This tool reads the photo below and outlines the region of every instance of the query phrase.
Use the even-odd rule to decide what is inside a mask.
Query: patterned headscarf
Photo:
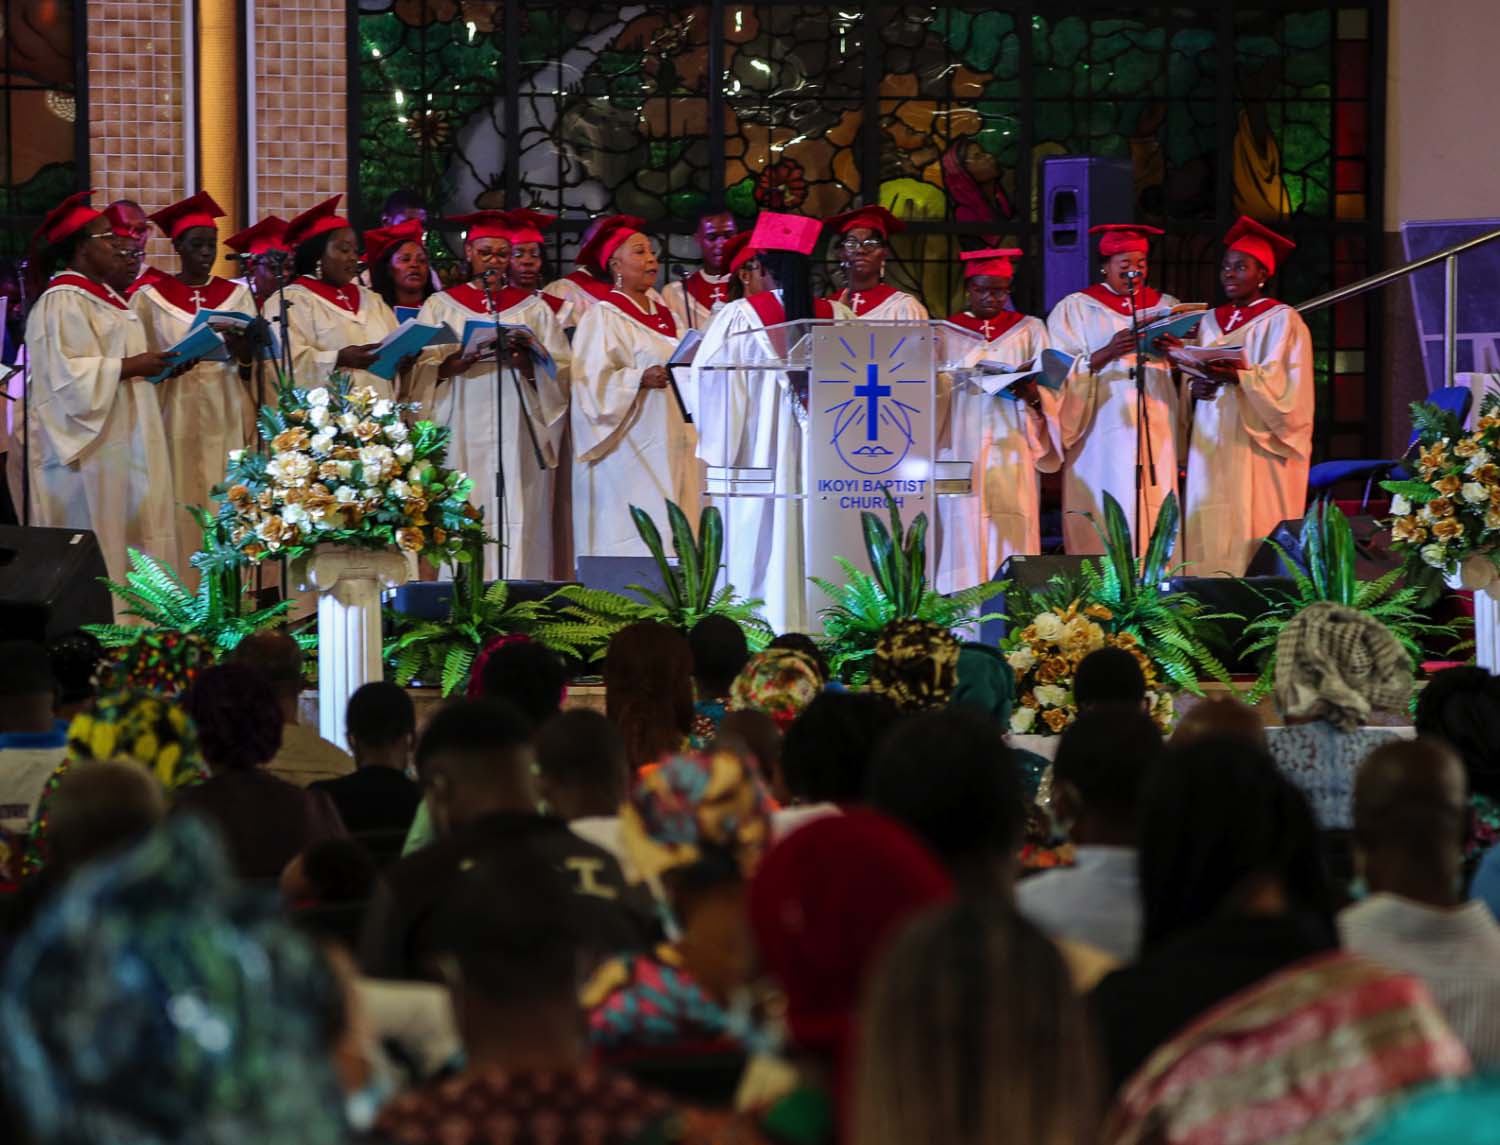
[[[212,646],[200,636],[171,630],[141,629],[136,637],[128,644],[107,650],[98,670],[98,689],[100,693],[141,690],[171,697],[179,696],[188,690],[199,672],[213,663],[215,658]]]
[[[870,686],[873,691],[888,698],[902,711],[911,712],[936,710],[945,707],[950,701],[957,683],[959,644],[949,631],[933,623],[914,619],[899,619],[888,624],[879,637],[870,667]]]
[[[1403,712],[1411,696],[1413,677],[1409,655],[1393,634],[1377,621],[1354,609],[1329,602],[1318,602],[1305,608],[1283,627],[1276,644],[1275,699],[1283,718],[1321,719],[1349,731],[1365,721],[1373,710]]]
[[[816,667],[803,653],[789,649],[767,649],[752,656],[732,685],[729,710],[759,711],[769,716],[783,733],[822,690],[823,684]]]
[[[316,948],[238,886],[222,848],[208,828],[190,817],[174,820],[119,858],[80,869],[18,942],[0,980],[0,1046],[10,1093],[38,1145],[165,1145],[169,1143],[290,1142],[318,1145],[343,1141],[342,1106],[332,1069],[331,1044],[339,1008],[337,983]]]
[[[69,725],[66,758],[54,771],[42,791],[24,855],[22,873],[31,874],[45,866],[51,804],[61,780],[75,762],[125,761],[139,766],[158,781],[166,793],[205,781],[209,775],[200,753],[196,729],[181,707],[158,693],[138,690],[117,692],[99,697],[88,711],[78,714]]]
[[[715,853],[730,858],[747,878],[754,871],[769,841],[771,802],[762,784],[736,753],[720,750],[707,754],[682,754],[669,757],[643,773],[622,810],[622,839],[636,873],[651,882],[670,869],[691,865]]]

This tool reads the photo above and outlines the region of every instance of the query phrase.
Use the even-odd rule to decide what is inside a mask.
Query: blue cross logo
[[[818,380],[819,387],[852,387],[823,412],[835,414],[832,444],[845,464],[858,473],[875,477],[893,471],[908,456],[914,442],[913,416],[921,414],[919,408],[895,397],[897,386],[927,386],[925,377],[901,377],[901,372],[909,363],[900,353],[910,339],[900,337],[887,353],[885,362],[878,361],[874,334],[870,335],[867,351],[861,353],[844,337],[838,339],[843,351],[837,368],[851,376]]]

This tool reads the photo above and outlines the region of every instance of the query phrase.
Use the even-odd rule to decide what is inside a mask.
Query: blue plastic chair
[[[1355,478],[1365,478],[1366,482],[1362,505],[1367,504],[1376,482],[1387,479],[1404,480],[1409,476],[1402,464],[1412,457],[1418,445],[1418,433],[1413,430],[1407,449],[1401,458],[1373,460],[1342,460],[1322,462],[1312,467],[1308,482],[1310,494],[1317,494],[1342,481]],[[1473,395],[1469,387],[1443,387],[1431,393],[1427,401],[1454,415],[1462,422],[1466,420],[1472,406]]]

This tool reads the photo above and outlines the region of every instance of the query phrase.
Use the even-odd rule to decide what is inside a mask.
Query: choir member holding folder
[[[1194,346],[1168,343],[1169,353],[1191,377],[1192,403],[1184,529],[1184,557],[1199,575],[1243,575],[1256,548],[1280,521],[1303,515],[1310,458],[1315,394],[1310,330],[1295,309],[1265,295],[1266,282],[1294,246],[1291,241],[1243,216],[1226,235],[1227,251],[1219,272],[1227,303],[1204,315]]]
[[[335,370],[348,371],[354,386],[371,386],[381,398],[395,398],[396,392],[392,379],[368,372],[379,356],[381,342],[399,326],[392,310],[379,295],[354,283],[359,269],[358,239],[352,226],[335,212],[343,195],[335,195],[291,220],[284,235],[283,244],[293,250],[293,280],[286,290],[290,351],[297,384],[305,389],[324,385]]]
[[[703,487],[694,426],[685,420],[667,365],[681,336],[672,313],[652,291],[659,265],[649,239],[637,229],[639,221],[619,215],[604,222],[579,254],[579,262],[609,276],[614,286],[581,316],[574,336],[571,428],[574,446],[573,497],[575,553],[579,555],[645,555],[647,551],[632,522],[628,507],[635,504],[664,521],[666,500],[673,500],[695,519]]]
[[[938,592],[950,592],[986,582],[1008,555],[1040,553],[1040,515],[1039,472],[1056,472],[1062,462],[1057,423],[1058,393],[1032,377],[1000,393],[985,384],[985,374],[975,373],[966,378],[940,378],[937,418],[938,461],[972,461],[973,495],[937,498],[935,545]],[[962,255],[968,308],[947,320],[986,340],[970,354],[970,367],[983,360],[1016,369],[1033,362],[1049,343],[1045,323],[1007,308],[1018,249],[965,251]]]
[[[550,306],[536,293],[505,285],[514,221],[504,212],[489,210],[448,218],[447,222],[463,228],[470,280],[429,297],[418,316],[418,322],[450,327],[460,343],[426,350],[417,368],[419,393],[430,396],[432,420],[451,429],[450,464],[474,480],[473,500],[483,511],[487,531],[505,544],[485,549],[486,578],[545,579],[551,575],[552,470],[557,466],[557,437],[568,407],[567,372],[571,350]],[[503,362],[496,362],[494,328],[507,325]],[[497,475],[503,471],[505,492],[502,515]]]
[[[248,378],[252,355],[250,340],[241,332],[224,332],[221,343],[182,373],[158,386],[171,466],[177,551],[173,558],[178,573],[192,586],[198,578],[189,558],[201,547],[199,530],[185,506],[208,506],[210,489],[224,480],[228,452],[246,447],[253,439],[254,411]],[[216,221],[225,214],[209,194],[201,191],[149,216],[173,245],[180,259],[180,271],[143,284],[133,295],[130,304],[142,323],[151,350],[170,350],[203,324],[199,312],[222,311],[254,316],[254,302],[247,287],[212,274],[219,250]]]
[[[27,320],[26,343],[30,356],[30,400],[27,421],[33,525],[94,531],[112,579],[123,580],[127,567],[127,545],[169,561],[177,558],[173,510],[173,490],[160,403],[149,378],[173,370],[172,354],[149,350],[143,323],[108,281],[126,264],[109,219],[89,206],[87,191],[69,197],[45,217],[35,241],[47,244],[41,260],[62,267],[39,296]],[[23,451],[18,440],[10,455],[19,464]],[[13,487],[18,493],[24,486],[16,473]]]
[[[1149,237],[1164,233],[1156,228],[1129,224],[1105,224],[1089,231],[1100,236],[1101,282],[1061,299],[1047,320],[1050,345],[1076,359],[1062,389],[1059,422],[1065,455],[1063,500],[1065,547],[1069,554],[1094,554],[1103,551],[1100,537],[1083,513],[1090,513],[1102,523],[1103,493],[1110,493],[1126,513],[1139,551],[1143,551],[1165,496],[1176,489],[1178,399],[1170,365],[1163,357],[1143,355],[1139,363],[1143,377],[1147,433],[1138,422],[1137,345],[1132,323],[1133,311],[1143,326],[1175,305],[1177,300],[1147,286]],[[1145,519],[1138,520],[1137,457]]]

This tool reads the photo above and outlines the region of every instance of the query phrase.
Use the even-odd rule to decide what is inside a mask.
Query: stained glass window
[[[1256,0],[1148,5],[1078,0],[993,4],[863,5],[823,0],[600,5],[533,0],[361,0],[355,54],[358,161],[353,200],[360,221],[370,224],[389,191],[410,185],[442,212],[524,203],[563,214],[548,253],[566,270],[588,216],[612,210],[641,215],[666,242],[670,273],[690,267],[697,254],[688,236],[701,209],[726,208],[747,219],[764,207],[824,216],[864,202],[882,201],[911,224],[895,242],[889,280],[921,295],[936,314],[961,305],[955,257],[961,248],[1001,242],[1039,253],[1039,163],[1049,155],[1128,157],[1134,170],[1136,218],[1165,228],[1153,268],[1155,282],[1183,299],[1215,301],[1222,233],[1241,212],[1283,229],[1300,244],[1275,289],[1295,302],[1370,272],[1379,247],[1379,102],[1372,99],[1385,24],[1384,0]],[[1370,449],[1379,443],[1369,362],[1378,360],[1372,296],[1312,317],[1320,382],[1319,449]],[[1040,306],[1038,258],[1023,259],[1015,296],[1023,310]],[[837,266],[822,262],[819,277],[836,285]]]

